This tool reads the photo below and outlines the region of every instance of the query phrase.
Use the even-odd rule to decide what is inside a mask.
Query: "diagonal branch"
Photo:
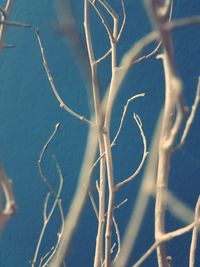
[[[48,66],[46,58],[44,53],[44,49],[42,44],[39,32],[39,29],[35,29],[37,30],[35,31],[38,41],[40,49],[41,55],[42,55],[43,63],[48,79],[55,96],[59,103],[61,108],[62,108],[71,115],[80,120],[90,125],[94,126],[95,124],[89,120],[84,117],[85,116],[80,115],[67,106],[64,102],[59,94],[57,89],[50,71]]]

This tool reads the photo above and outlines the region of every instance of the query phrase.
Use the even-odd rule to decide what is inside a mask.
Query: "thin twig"
[[[7,221],[15,214],[16,208],[16,202],[13,191],[12,182],[6,175],[4,171],[2,166],[0,166],[0,231],[2,231]],[[2,196],[2,190],[5,198],[5,206],[3,209],[2,204],[3,199]]]
[[[98,0],[101,4],[107,11],[113,19],[114,21],[115,19],[118,20],[118,16],[116,12],[114,10],[108,3],[106,0]]]
[[[127,19],[126,15],[126,11],[125,7],[124,0],[121,0],[122,9],[123,13],[123,19],[121,27],[119,31],[119,33],[117,37],[117,41],[119,41],[120,38],[126,23],[126,17]]]
[[[34,267],[36,263],[41,244],[43,240],[44,234],[46,230],[48,224],[51,219],[56,207],[58,206],[60,213],[62,224],[62,228],[63,226],[63,221],[64,219],[63,212],[60,199],[60,195],[62,190],[63,183],[63,179],[61,171],[56,159],[55,158],[56,163],[56,167],[59,175],[59,187],[57,193],[50,183],[48,179],[44,174],[42,167],[42,162],[46,151],[51,141],[52,141],[56,134],[60,124],[58,123],[57,123],[53,132],[48,139],[46,143],[43,147],[39,157],[38,164],[39,173],[41,177],[47,186],[49,190],[49,193],[48,193],[44,203],[43,216],[43,224],[39,237],[35,251],[35,252],[31,266]],[[50,209],[49,213],[47,215],[47,209],[49,200],[51,193],[54,197],[54,201],[51,208]],[[53,256],[57,250],[58,245],[55,245],[53,252]],[[57,244],[59,244],[59,243],[61,236],[58,235],[58,239]],[[46,261],[47,263],[51,258],[52,253]],[[46,259],[46,256],[42,257]],[[42,259],[41,262],[42,264]],[[46,265],[41,265],[44,266]]]
[[[60,123],[57,123],[55,126],[54,130],[43,147],[42,146],[41,154],[40,152],[38,163],[37,161],[38,166],[39,174],[42,179],[47,186],[49,190],[49,192],[53,192],[55,195],[55,190],[49,182],[48,178],[45,175],[43,171],[42,164],[43,158],[45,154],[46,150],[47,150],[49,145],[55,136],[60,126]]]
[[[116,146],[116,142],[121,132],[123,125],[124,121],[128,108],[129,104],[135,99],[141,97],[142,97],[146,94],[142,93],[140,94],[138,94],[128,99],[126,105],[125,103],[124,108],[120,121],[120,123],[113,139],[111,145],[111,149],[115,144]],[[105,152],[99,156],[95,162],[92,167],[91,172],[92,173],[102,157],[105,157]]]
[[[127,183],[133,180],[138,174],[142,168],[146,158],[148,154],[147,149],[147,145],[146,138],[144,134],[144,132],[142,128],[142,123],[139,116],[135,113],[134,114],[134,118],[138,127],[140,131],[140,134],[142,138],[143,146],[143,155],[139,165],[134,173],[127,178],[117,184],[116,183],[115,190],[117,190],[123,186]]]
[[[149,155],[142,180],[140,188],[137,194],[137,198],[134,207],[133,207],[131,216],[129,220],[128,226],[127,226],[122,244],[121,251],[117,261],[115,263],[114,267],[122,267],[127,266],[127,262],[129,258],[131,253],[134,253],[134,249],[139,232],[140,234],[140,229],[147,209],[150,198],[153,193],[156,181],[157,163],[158,151],[158,147],[160,132],[162,117],[162,112],[161,112],[155,129]]]
[[[59,94],[54,82],[54,81],[48,66],[45,54],[44,53],[44,49],[41,40],[39,32],[39,29],[35,29],[37,30],[35,31],[39,45],[41,54],[43,60],[43,64],[48,78],[49,82],[57,100],[58,100],[59,103],[61,108],[62,108],[71,115],[80,120],[90,125],[94,126],[95,124],[89,120],[84,117],[85,116],[80,115],[67,106],[64,102]]]
[[[113,34],[109,25],[104,15],[96,5],[92,3],[94,2],[91,1],[90,2],[98,15],[101,20],[104,27],[105,28],[109,38],[112,40],[113,40]]]
[[[26,24],[14,21],[12,21],[0,20],[0,24],[7,25],[8,26],[12,26],[25,28],[29,28],[32,26],[30,24]]]
[[[133,96],[127,100],[127,102],[124,107],[123,113],[121,117],[120,124],[113,140],[111,144],[111,146],[115,145],[117,139],[121,131],[123,124],[125,116],[127,112],[128,107],[131,102],[137,98],[145,96],[145,94],[143,93],[139,94],[138,94],[134,96]]]
[[[34,267],[36,263],[38,255],[40,248],[44,235],[45,232],[48,224],[51,219],[56,207],[58,206],[60,211],[60,203],[59,205],[60,200],[60,196],[63,184],[63,179],[60,175],[59,178],[59,188],[52,206],[47,216],[45,210],[43,221],[43,226],[41,230],[39,238],[37,244],[34,256],[32,263],[32,267]],[[48,204],[47,202],[49,199],[49,197],[48,196],[45,200],[44,206],[44,210],[46,208]],[[52,254],[55,254],[55,248],[57,249],[57,245],[54,249],[54,253]],[[63,218],[62,211],[61,213],[61,218]],[[58,234],[58,238],[60,241],[60,238]],[[48,259],[47,261],[49,261]]]
[[[186,125],[184,129],[184,131],[180,141],[179,145],[177,146],[178,148],[184,144],[189,131],[195,116],[200,100],[200,78],[199,76],[197,90],[196,89],[196,94],[194,102],[193,106],[192,104],[191,112],[187,120]]]
[[[98,214],[98,209],[96,204],[92,193],[91,190],[88,190],[88,195],[93,209],[97,219],[98,219],[99,215]]]
[[[192,237],[190,249],[189,266],[189,267],[193,267],[197,266],[195,264],[195,259],[197,243],[198,234],[199,230],[199,226],[200,226],[198,222],[199,222],[200,216],[200,197],[198,197],[197,204],[196,203],[195,213],[194,222],[197,222],[198,224],[194,226],[192,233]]]
[[[53,257],[56,253],[61,240],[62,234],[63,236],[64,226],[64,217],[62,205],[61,200],[59,195],[57,195],[57,199],[58,201],[57,203],[60,215],[61,221],[61,229],[59,233],[58,232],[57,237],[58,235],[56,245],[54,247],[53,252],[52,250],[51,254],[45,262],[45,263],[42,264],[42,267],[44,267],[48,266],[49,263]],[[55,157],[54,159],[56,162],[56,166],[59,178],[60,183],[62,183],[61,186],[62,186],[63,182],[63,178],[61,170],[59,165]],[[62,193],[61,192],[58,191],[58,194]],[[61,188],[62,191],[62,187]]]
[[[96,64],[99,64],[100,63],[111,54],[111,49],[109,49],[105,54],[95,61]]]
[[[113,215],[113,222],[115,229],[115,231],[117,239],[117,252],[113,261],[113,263],[116,261],[120,253],[121,247],[121,241],[120,234],[119,230],[118,225],[115,218],[114,217]]]
[[[159,241],[156,241],[145,253],[132,267],[137,267],[141,266],[142,263],[153,253],[155,249],[163,243],[170,241],[172,239],[187,233],[188,232],[192,230],[195,226],[199,224],[199,220],[196,222],[194,222],[190,224],[189,225],[174,231],[164,234]]]

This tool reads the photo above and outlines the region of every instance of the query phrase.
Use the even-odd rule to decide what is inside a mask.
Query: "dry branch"
[[[39,32],[39,29],[36,29],[36,34],[38,41],[40,49],[41,55],[42,55],[43,63],[45,70],[46,73],[50,84],[55,96],[59,103],[61,108],[62,108],[71,115],[80,120],[85,122],[86,123],[90,125],[94,125],[93,122],[92,122],[84,117],[85,116],[80,115],[74,111],[65,104],[63,100],[59,94],[57,89],[50,71],[48,66],[46,58],[44,53],[44,49],[42,44]]]
[[[52,248],[41,258],[39,267],[40,266],[45,267],[50,261],[56,252],[62,236],[64,227],[64,218],[62,206],[60,197],[63,185],[63,178],[61,170],[57,162],[55,156],[54,159],[56,164],[56,168],[58,173],[59,181],[59,187],[57,191],[54,188],[49,181],[49,180],[43,171],[42,164],[44,157],[49,145],[55,136],[59,128],[60,124],[58,123],[57,123],[54,130],[43,147],[40,154],[38,162],[38,168],[40,176],[44,182],[47,186],[49,191],[47,195],[44,203],[43,216],[43,224],[38,240],[36,247],[34,256],[31,265],[33,267],[37,264],[38,256],[40,249],[44,236],[46,229],[57,207],[59,211],[61,220],[61,229],[59,234],[58,232],[58,237],[56,245]],[[49,202],[50,196],[52,195],[54,199],[54,200],[49,212],[47,215],[47,210]]]
[[[0,166],[0,231],[2,231],[7,221],[15,214],[16,208],[16,203],[13,191],[12,185],[12,181],[8,179],[4,172],[3,168],[4,167]],[[2,207],[2,201],[3,201],[2,197],[2,193],[4,194],[5,198],[5,207]]]

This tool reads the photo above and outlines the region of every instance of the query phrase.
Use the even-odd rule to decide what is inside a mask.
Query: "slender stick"
[[[110,134],[110,123],[112,111],[115,95],[114,90],[115,92],[116,70],[116,64],[117,66],[116,57],[116,42],[111,41],[111,66],[112,74],[110,87],[108,96],[108,100],[106,106],[105,113],[104,130],[105,128],[104,137],[105,155],[106,161],[108,181],[109,197],[108,201],[107,216],[106,226],[105,241],[105,267],[109,267],[110,265],[110,260],[111,245],[113,214],[114,206],[115,190],[114,186],[113,167],[111,147]],[[118,20],[114,15],[114,19],[113,34],[114,40],[117,40],[117,34]]]
[[[144,132],[142,128],[142,123],[138,115],[136,114],[134,114],[134,118],[140,131],[141,137],[142,137],[143,145],[143,155],[139,165],[134,173],[127,178],[117,184],[116,183],[115,190],[117,190],[123,186],[127,183],[131,181],[138,175],[144,164],[146,158],[148,154],[147,149],[147,145],[146,138],[144,134]]]
[[[172,239],[187,233],[188,232],[192,230],[195,226],[199,224],[199,220],[196,222],[194,222],[184,227],[174,231],[167,233],[166,233],[162,236],[160,240],[156,241],[145,253],[132,267],[137,267],[141,266],[141,265],[155,250],[159,246],[163,243],[170,241]]]
[[[13,4],[13,0],[7,0],[6,4],[4,9],[1,9],[2,17],[1,16],[1,21],[2,23],[0,25],[0,51],[4,48],[4,44],[3,40],[5,31],[5,26],[4,22],[7,21],[9,15]]]
[[[99,88],[98,84],[97,73],[97,65],[95,61],[94,54],[91,37],[90,33],[89,14],[89,0],[84,0],[84,24],[86,41],[88,52],[91,71],[92,88],[94,108],[96,123],[99,129],[99,147],[100,155],[104,153],[104,148],[103,137],[101,129],[102,121],[102,116],[100,106]],[[104,219],[105,207],[105,170],[106,172],[105,165],[105,158],[102,157],[100,160],[100,180],[99,184],[100,184],[98,193],[99,195],[99,200],[98,223],[98,227],[96,239],[95,255],[94,260],[94,267],[101,267],[101,262],[103,255],[103,238],[105,218]]]
[[[192,237],[190,249],[189,266],[190,267],[195,267],[195,257],[196,253],[197,241],[199,229],[199,224],[198,221],[199,223],[200,215],[200,197],[198,197],[198,198],[195,210],[195,214],[194,221],[198,223],[197,226],[196,224],[194,227],[192,233]]]
[[[93,164],[95,158],[98,145],[98,135],[97,131],[95,127],[90,127],[88,135],[87,143],[85,153],[83,158],[84,158],[79,177],[77,188],[67,216],[66,215],[64,226],[64,231],[56,254],[49,265],[49,267],[61,267],[63,261],[68,252],[72,237],[80,217],[87,195],[90,182],[90,170]]]
[[[0,166],[0,207],[0,231],[2,231],[7,221],[15,214],[16,208],[16,202],[13,191],[12,182],[6,175],[4,171],[2,166]],[[5,206],[3,209],[2,204],[2,191],[5,197]]]
[[[157,177],[156,193],[155,216],[155,237],[156,241],[160,240],[165,232],[165,220],[166,198],[168,184],[168,180],[172,150],[172,146],[174,143],[182,122],[184,112],[184,107],[182,103],[182,85],[175,68],[173,50],[171,35],[169,31],[162,28],[163,23],[168,22],[171,6],[171,1],[166,2],[163,6],[158,0],[149,0],[148,2],[149,12],[151,13],[152,19],[158,31],[159,35],[164,47],[164,51],[162,56],[165,75],[165,98],[164,111],[159,146],[158,168]],[[157,247],[157,258],[159,267],[168,267],[165,244],[163,243]],[[172,116],[177,109],[176,119],[174,123]]]
[[[191,112],[187,120],[185,128],[183,134],[181,138],[180,143],[178,146],[179,147],[184,144],[190,128],[194,119],[196,113],[200,100],[200,78],[199,76],[198,82],[194,104],[192,105]]]
[[[115,267],[122,267],[127,266],[127,262],[130,256],[131,251],[133,255],[134,248],[142,223],[149,201],[155,186],[156,180],[157,163],[158,153],[158,145],[160,133],[161,124],[162,116],[162,111],[157,123],[152,142],[150,150],[150,154],[148,158],[141,184],[136,201],[134,206],[132,212],[128,225],[126,229],[124,239],[122,243],[121,252],[114,266]]]
[[[59,103],[61,108],[62,108],[67,112],[76,118],[90,125],[93,125],[94,127],[94,123],[84,117],[85,116],[80,115],[67,106],[62,99],[59,94],[57,89],[50,71],[48,66],[46,58],[44,53],[44,49],[42,44],[39,32],[39,29],[36,29],[36,34],[38,41],[40,49],[41,55],[42,55],[43,63],[48,79],[52,89],[55,95],[55,96]]]
[[[61,171],[59,166],[57,162],[56,161],[56,166],[58,171],[59,177],[59,187],[57,193],[51,184],[50,183],[48,179],[45,175],[43,171],[42,164],[43,159],[49,145],[55,136],[59,128],[60,124],[58,123],[57,123],[54,130],[43,147],[39,157],[38,163],[38,167],[39,173],[41,177],[47,186],[49,190],[49,191],[46,197],[44,205],[43,218],[43,225],[40,233],[35,251],[35,252],[31,266],[34,267],[36,263],[38,256],[39,251],[43,240],[44,234],[48,225],[57,206],[58,206],[61,215],[62,227],[62,229],[64,224],[63,221],[63,212],[60,197],[63,185],[63,179]],[[52,206],[47,216],[47,208],[49,200],[51,194],[53,195],[54,199],[53,205]],[[52,251],[50,257],[48,252],[48,259],[45,261],[49,261],[50,259],[55,253],[57,249],[60,239],[60,235],[58,235],[58,240],[57,245]]]

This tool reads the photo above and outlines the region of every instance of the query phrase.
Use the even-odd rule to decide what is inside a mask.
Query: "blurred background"
[[[45,174],[53,185],[58,187],[58,177],[56,167],[52,155],[56,156],[63,174],[64,183],[62,195],[63,210],[66,215],[75,191],[80,168],[83,157],[88,128],[85,124],[77,120],[61,109],[53,93],[44,70],[41,56],[34,29],[39,28],[49,66],[58,90],[63,99],[71,108],[88,118],[90,113],[90,103],[84,77],[80,70],[78,62],[74,52],[63,31],[59,26],[60,22],[58,17],[59,11],[56,7],[56,1],[20,0],[14,2],[11,14],[10,20],[31,24],[31,29],[7,27],[4,43],[16,45],[14,49],[3,49],[0,57],[0,159],[4,166],[7,174],[13,181],[14,190],[17,202],[17,211],[15,216],[10,220],[1,234],[0,243],[0,267],[21,267],[30,266],[43,222],[43,211],[44,201],[48,190],[38,173],[37,163],[42,148],[53,131],[56,123],[60,122],[60,127],[55,137],[49,146],[44,158],[43,165]],[[133,112],[138,113],[142,121],[149,148],[159,112],[162,106],[164,98],[164,85],[162,63],[153,57],[147,61],[137,65],[131,69],[124,82],[114,107],[111,137],[116,132],[126,100],[137,93],[146,93],[145,97],[135,101],[129,107],[122,131],[116,145],[113,149],[114,167],[115,176],[118,181],[132,173],[140,161],[142,153],[142,144],[139,132],[133,119]],[[170,190],[181,200],[190,207],[194,208],[200,189],[199,175],[200,171],[200,109],[194,121],[184,146],[174,154],[169,181]],[[173,33],[177,68],[183,80],[185,101],[188,106],[192,105],[200,72],[200,26],[194,26],[176,30]],[[93,210],[88,199],[79,224],[75,234],[69,255],[68,266],[92,266],[93,261],[97,226],[97,221]],[[150,31],[151,27],[142,1],[125,0],[127,21],[118,46],[118,62],[133,43]],[[122,238],[130,216],[142,177],[142,173],[130,184],[121,189],[115,202],[119,203],[128,197],[128,202],[116,212],[116,218]],[[154,242],[154,199],[151,199],[130,263],[133,264],[147,249]],[[191,232],[170,242],[167,247],[169,253],[174,259],[174,266],[188,267],[188,254],[191,237]],[[108,48],[108,41],[103,26],[95,13],[91,9],[91,29],[96,58],[102,55]],[[55,243],[60,225],[60,218],[57,211],[49,224],[42,244],[38,259],[45,255]],[[173,18],[180,18],[200,14],[200,6],[197,0],[189,1],[183,0],[174,2]],[[80,41],[85,44],[83,24],[83,1],[72,1],[72,8],[77,25]],[[107,87],[110,79],[109,58],[99,68],[99,80],[102,97]],[[176,229],[185,225],[167,212],[166,218],[168,231]],[[122,10],[120,1],[108,1],[118,12],[122,18]],[[142,266],[156,266],[155,252]],[[95,181],[98,177],[98,171],[92,176],[92,189],[96,200],[95,189]],[[157,44],[151,44],[144,53],[150,51]],[[68,19],[69,13],[63,9],[64,19]],[[0,6],[3,7],[6,1],[0,1]]]

